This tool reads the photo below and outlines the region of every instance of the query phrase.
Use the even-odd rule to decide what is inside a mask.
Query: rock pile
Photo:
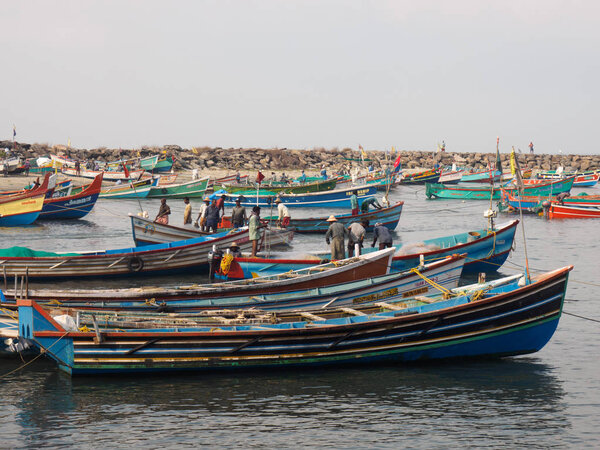
[[[364,165],[372,164],[377,168],[387,164],[392,164],[396,156],[390,156],[385,151],[370,150],[364,164],[361,161],[361,152],[346,148],[300,150],[296,149],[224,148],[212,148],[206,147],[186,149],[176,145],[168,145],[161,147],[144,147],[132,150],[99,148],[91,149],[77,149],[64,146],[50,146],[46,144],[36,144],[16,143],[15,152],[27,158],[45,156],[54,153],[81,160],[111,161],[139,156],[148,156],[165,152],[175,158],[174,169],[221,169],[246,171],[263,170],[301,170],[317,171],[323,166],[331,170],[363,164]],[[430,151],[401,151],[401,160],[404,167],[410,169],[433,167],[436,162],[442,165],[452,165],[479,168],[486,168],[489,161],[495,161],[495,153],[438,152]],[[556,169],[560,164],[567,170],[587,170],[600,168],[600,155],[532,154],[517,154],[522,166],[540,170]],[[0,148],[12,148],[12,141],[0,141]],[[505,153],[500,156],[508,167],[509,155]]]

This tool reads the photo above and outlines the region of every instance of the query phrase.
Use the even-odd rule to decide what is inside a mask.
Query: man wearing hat
[[[242,255],[238,242],[233,242],[230,246],[229,250],[233,257],[241,257]]]
[[[206,231],[206,215],[210,201],[209,197],[205,197],[203,200],[204,202],[200,207],[199,213],[194,225],[197,227],[199,226],[201,230],[202,231]]]
[[[331,260],[345,259],[345,250],[344,246],[345,238],[348,234],[348,230],[339,222],[337,220],[335,216],[331,215],[327,220],[330,224],[325,236],[326,243],[331,245]]]
[[[372,247],[375,247],[376,241],[379,240],[379,249],[381,250],[385,248],[391,247],[393,242],[392,236],[390,230],[386,227],[379,221],[375,226],[373,234],[373,238]]]
[[[249,220],[248,224],[249,230],[249,239],[252,244],[252,252],[251,257],[257,257],[258,246],[261,236],[260,228],[262,227],[260,221],[260,207],[255,205],[252,209],[252,213]]]
[[[237,204],[233,208],[231,218],[232,224],[234,228],[239,228],[244,226],[247,220],[246,210],[241,204],[241,199],[238,197],[235,202]]]
[[[283,203],[281,199],[278,196],[275,201],[277,205],[278,213],[278,218],[277,223],[280,227],[285,228],[289,226],[291,218],[287,207]]]

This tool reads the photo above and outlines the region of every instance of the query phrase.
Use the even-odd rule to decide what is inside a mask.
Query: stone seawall
[[[175,157],[174,169],[219,169],[247,171],[259,170],[301,170],[318,171],[323,165],[327,168],[333,170],[346,166],[361,164],[361,152],[347,148],[343,149],[314,149],[310,150],[242,148],[211,148],[207,147],[188,149],[175,145],[169,145],[161,147],[143,147],[139,149],[109,149],[105,148],[87,149],[68,148],[64,146],[50,146],[46,144],[34,144],[16,143],[15,152],[27,158],[45,156],[54,153],[81,160],[94,160],[107,161],[144,156],[165,152]],[[444,166],[455,163],[459,166],[482,168],[486,167],[489,161],[495,161],[495,153],[476,153],[417,151],[400,151],[403,168],[431,168],[437,162]],[[551,170],[561,165],[567,170],[587,170],[600,168],[600,155],[532,154],[518,154],[519,161],[523,167],[541,170]],[[384,151],[368,150],[366,165],[371,163],[376,167],[392,163],[395,157],[388,157]],[[0,141],[0,148],[12,148],[12,141]],[[501,153],[501,159],[508,165],[509,153]]]

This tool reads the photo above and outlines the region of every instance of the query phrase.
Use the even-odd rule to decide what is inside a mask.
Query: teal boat
[[[147,198],[182,198],[186,197],[195,198],[200,198],[204,196],[209,182],[209,177],[198,180],[193,180],[189,182],[177,184],[161,186],[155,186],[150,189]]]
[[[330,191],[336,188],[337,179],[332,179],[324,180],[321,178],[315,181],[306,183],[294,183],[290,184],[281,182],[265,183],[261,184],[261,190],[267,190],[271,192],[279,193],[300,194],[305,193]],[[219,186],[216,186],[216,189],[222,189],[232,194],[256,189],[257,186],[252,184],[233,184],[223,184]]]
[[[428,198],[439,198],[469,200],[491,200],[500,200],[502,196],[502,189],[515,194],[517,190],[512,184],[502,187],[477,187],[447,186],[442,184],[432,183],[426,183],[426,194]],[[526,184],[523,190],[523,195],[530,196],[536,196],[540,195],[544,196],[557,194],[570,191],[573,185],[574,177],[561,180],[551,181],[544,183]]]

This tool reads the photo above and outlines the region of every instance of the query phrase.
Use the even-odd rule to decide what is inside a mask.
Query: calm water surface
[[[598,342],[600,324],[564,314],[552,340],[541,352],[526,356],[490,361],[402,366],[379,366],[338,370],[279,371],[138,377],[71,378],[59,372],[50,361],[39,360],[21,371],[3,378],[0,399],[0,448],[78,447],[83,448],[165,448],[206,446],[283,447],[394,447],[443,448],[460,446],[475,447],[600,447],[600,346]],[[570,278],[565,312],[600,320],[599,297],[600,222],[592,220],[548,221],[530,215],[524,221],[531,270],[547,270],[571,264],[575,266]],[[101,200],[86,220],[39,225],[18,229],[0,229],[3,246],[22,245],[41,250],[62,251],[128,247],[133,245],[127,212],[137,212],[141,207],[156,215],[158,201]],[[489,202],[427,201],[422,188],[402,187],[392,194],[390,199],[406,201],[395,242],[409,242],[485,227],[483,213]],[[146,283],[196,281],[204,277],[98,281],[84,282],[90,286],[132,286]],[[505,276],[520,271],[525,261],[523,237],[519,226],[516,249],[499,273]],[[324,250],[323,236],[296,236],[293,251]],[[173,199],[171,222],[176,224],[182,217],[184,203]],[[1,360],[0,374],[7,373],[23,364],[16,360]],[[312,216],[331,214],[329,210],[291,211],[295,215]],[[83,282],[66,282],[54,286],[81,286]],[[510,221],[510,216],[500,216],[498,222]]]

